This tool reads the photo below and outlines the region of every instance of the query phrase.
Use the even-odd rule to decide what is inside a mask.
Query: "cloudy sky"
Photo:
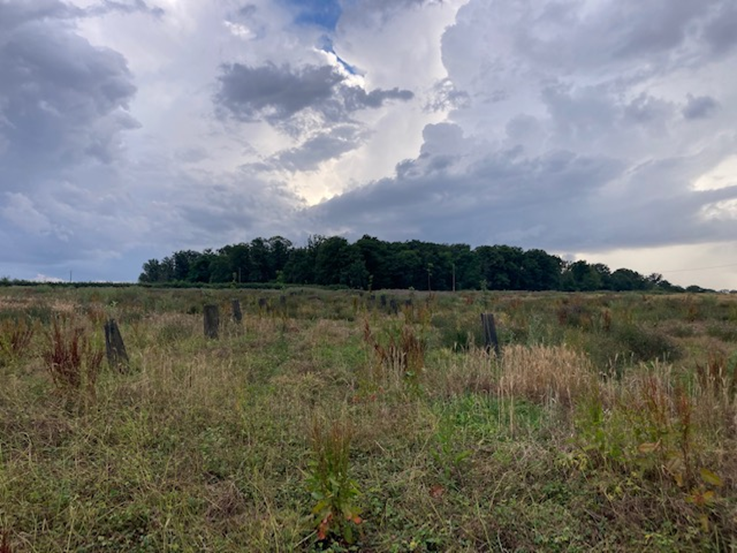
[[[136,280],[143,262],[182,249],[201,249],[281,234],[301,246],[310,234],[343,235],[352,240],[366,233],[383,239],[516,245],[650,273],[662,272],[671,282],[737,289],[737,3],[732,0],[109,0],[0,0],[0,276],[34,278],[38,275],[85,280]]]

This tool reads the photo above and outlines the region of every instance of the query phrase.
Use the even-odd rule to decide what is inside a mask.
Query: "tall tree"
[[[198,252],[191,250],[182,250],[176,252],[172,255],[173,263],[173,273],[172,278],[176,281],[188,281],[190,277],[190,270],[194,262],[201,254]]]

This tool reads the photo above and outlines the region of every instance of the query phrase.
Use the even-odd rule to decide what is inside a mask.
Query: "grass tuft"
[[[57,319],[52,322],[52,328],[47,337],[47,346],[42,355],[46,367],[57,390],[65,394],[76,394],[82,392],[86,393],[90,398],[95,396],[95,387],[102,363],[104,353],[101,348],[97,348],[92,345],[89,337],[83,327],[63,322]]]
[[[501,374],[499,380],[499,393],[504,397],[521,397],[544,404],[556,404],[569,407],[580,397],[587,394],[596,384],[594,372],[590,362],[584,355],[564,346],[533,346],[529,347],[514,345],[504,349],[501,365]]]

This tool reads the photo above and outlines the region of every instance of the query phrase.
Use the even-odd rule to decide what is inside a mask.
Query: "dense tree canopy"
[[[288,240],[280,236],[253,239],[250,243],[228,245],[216,251],[178,251],[162,260],[152,259],[144,263],[139,282],[146,283],[187,282],[196,283],[280,283],[330,285],[361,289],[468,290],[472,289],[593,291],[598,290],[626,291],[645,290],[684,291],[681,287],[674,286],[657,274],[646,276],[625,268],[612,271],[605,264],[590,264],[585,261],[567,262],[540,249],[527,250],[505,245],[481,246],[474,249],[465,244],[439,244],[415,240],[404,242],[387,242],[365,235],[352,244],[343,237],[312,236],[304,247],[296,247]]]

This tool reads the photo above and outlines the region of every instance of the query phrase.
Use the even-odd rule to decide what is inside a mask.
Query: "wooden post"
[[[233,318],[236,323],[240,325],[243,317],[240,302],[240,301],[236,299],[231,301],[232,314]]]
[[[494,315],[490,313],[482,313],[481,316],[485,341],[485,348],[488,354],[490,353],[492,346],[497,356],[500,354],[500,349],[495,324]]]
[[[204,333],[207,338],[214,339],[218,339],[219,331],[219,310],[217,305],[204,305]]]
[[[129,360],[123,340],[117,322],[113,319],[109,319],[104,326],[107,362],[110,367],[120,372],[126,372],[129,368]]]
[[[395,315],[399,314],[398,313],[398,303],[396,299],[392,298],[389,303],[390,311]]]
[[[383,293],[380,297],[380,305],[382,309],[387,307],[387,296],[384,294]]]

